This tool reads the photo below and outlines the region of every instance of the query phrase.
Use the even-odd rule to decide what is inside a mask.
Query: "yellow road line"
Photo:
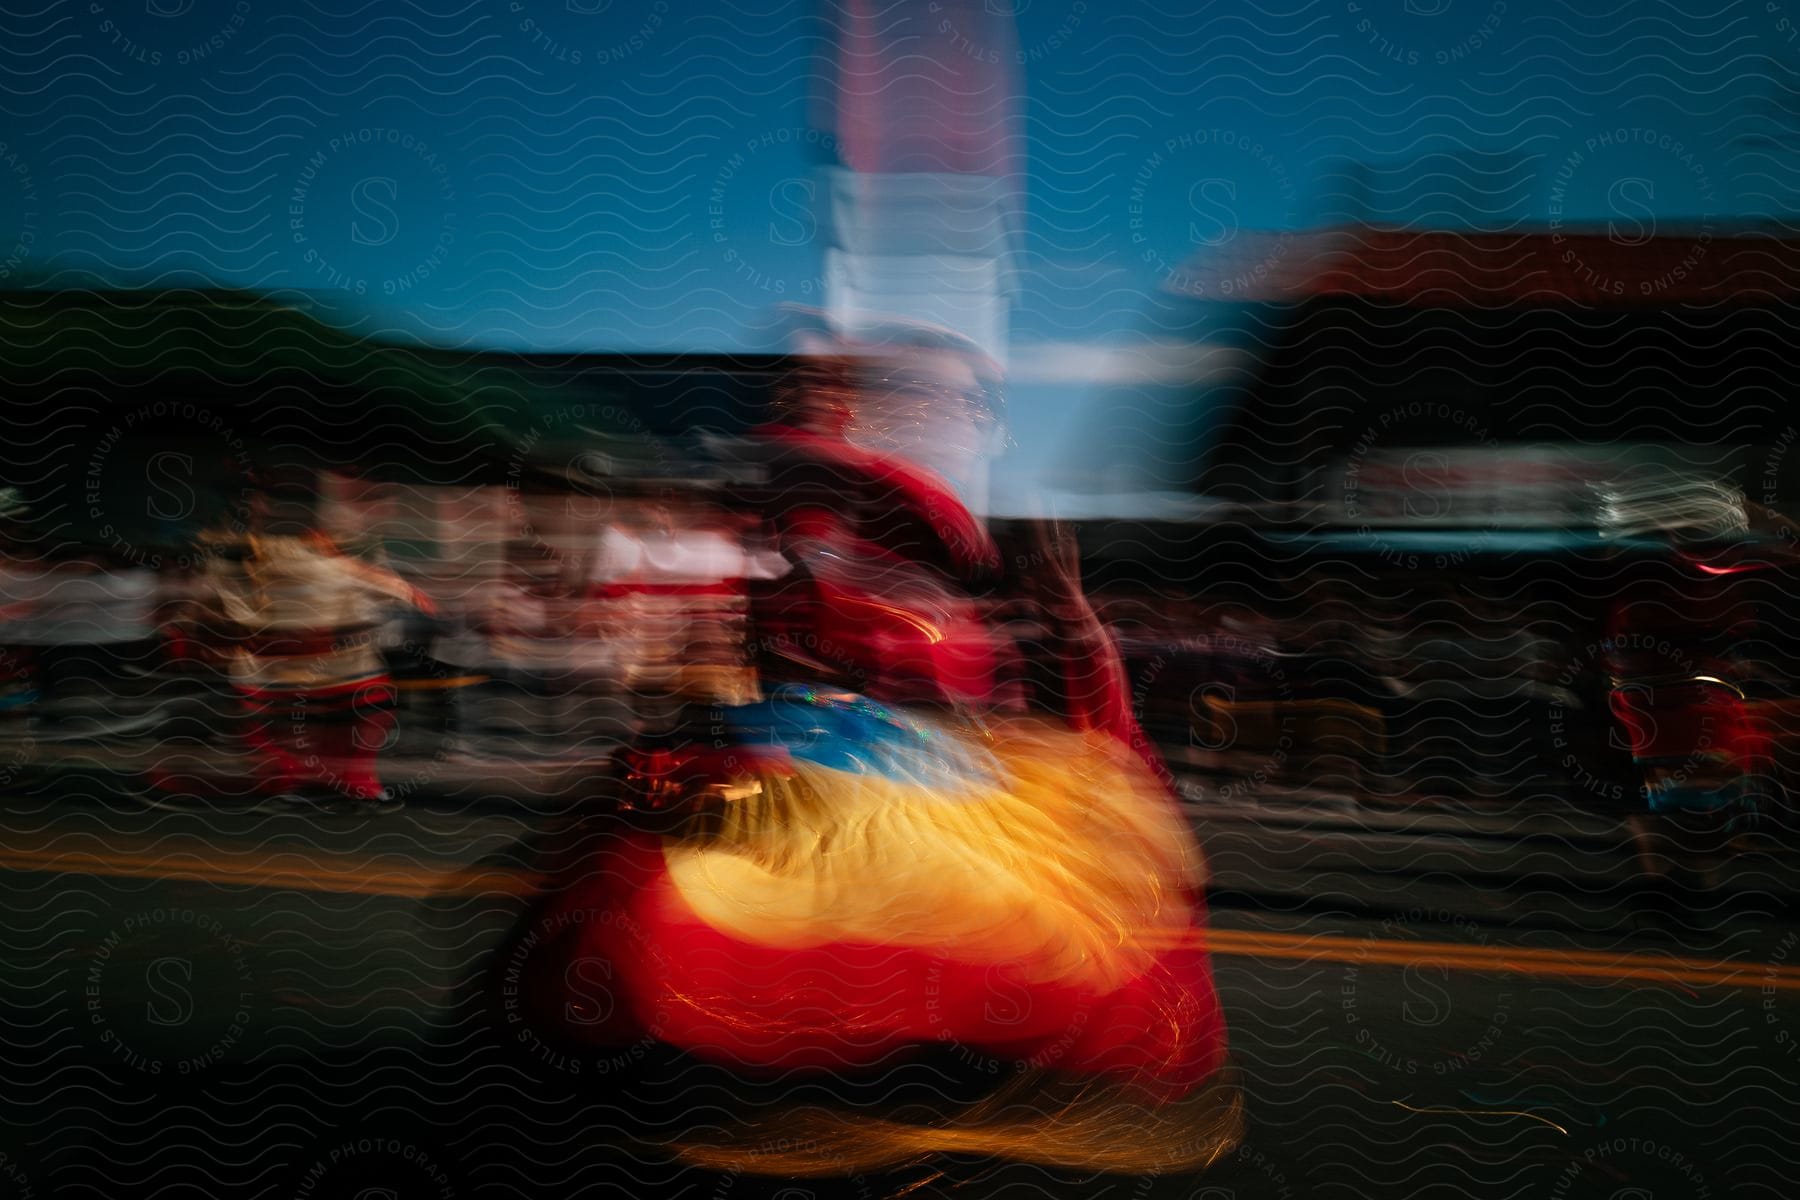
[[[1800,991],[1800,969],[1776,964],[1695,959],[1653,954],[1523,949],[1503,946],[1468,945],[1221,930],[1209,930],[1204,943],[1215,954],[1296,961],[1320,961],[1377,966],[1427,965],[1483,973],[1517,974],[1549,978],[1583,978]]]
[[[1345,963],[1354,966],[1440,966],[1451,970],[1550,978],[1800,991],[1800,966],[1754,962],[1736,962],[1654,954],[1382,939],[1208,928],[1198,942],[1215,955],[1288,961]],[[535,872],[461,867],[439,870],[413,863],[378,860],[285,863],[268,859],[235,859],[178,848],[158,853],[44,849],[0,849],[0,870],[214,884],[420,899],[434,897],[531,896],[547,885],[544,877]]]
[[[435,896],[530,895],[542,888],[541,880],[530,874],[500,870],[460,868],[436,871],[411,864],[374,861],[359,863],[286,865],[265,860],[202,858],[190,852],[173,851],[159,855],[100,853],[77,851],[25,853],[0,851],[0,870],[194,882],[338,893],[423,898]]]
[[[1219,929],[1210,929],[1204,935],[1208,943],[1217,946],[1225,941],[1250,946],[1267,942],[1284,945],[1305,944],[1308,940],[1336,946],[1342,944],[1404,948],[1415,957],[1489,959],[1499,954],[1515,961],[1541,961],[1564,965],[1578,964],[1608,966],[1624,961],[1636,962],[1653,961],[1678,969],[1711,970],[1742,965],[1711,959],[1700,959],[1669,955],[1636,954],[1619,951],[1598,951],[1558,948],[1536,948],[1468,943],[1431,942],[1402,939],[1354,939]],[[1800,965],[1765,964],[1766,969],[1800,981]]]

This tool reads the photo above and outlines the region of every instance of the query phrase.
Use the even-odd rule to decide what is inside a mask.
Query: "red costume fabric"
[[[280,796],[309,786],[358,799],[374,799],[383,789],[376,770],[379,753],[395,723],[395,693],[385,676],[308,689],[238,689],[243,711],[245,744],[255,756],[259,791]]]
[[[653,1040],[757,1074],[875,1069],[919,1048],[946,1044],[1023,1069],[1109,1082],[1145,1111],[1184,1100],[1202,1103],[1225,1060],[1225,1028],[1206,953],[1199,853],[1172,797],[1143,762],[1161,767],[1132,714],[1123,671],[1096,621],[1067,642],[1070,713],[1061,727],[1035,718],[909,718],[891,705],[926,704],[918,713],[976,712],[993,696],[997,640],[953,583],[998,566],[1000,556],[980,523],[930,473],[833,439],[782,428],[769,433],[843,488],[840,508],[818,503],[816,477],[770,514],[787,541],[812,544],[797,560],[822,564],[760,597],[752,609],[759,636],[811,647],[840,678],[808,683],[804,656],[796,656],[778,709],[798,713],[783,740],[750,743],[725,709],[710,744],[628,751],[622,759],[645,790],[665,797],[709,792],[724,833],[634,831],[615,838],[558,895],[540,925],[562,939],[524,986],[536,1022],[602,1048]],[[907,552],[864,536],[872,524],[852,503],[873,494],[892,504],[875,519],[912,537]],[[576,986],[580,964],[606,963],[603,1003]],[[860,586],[858,580],[919,579],[931,576],[938,588]],[[1070,957],[1076,941],[1096,952]]]

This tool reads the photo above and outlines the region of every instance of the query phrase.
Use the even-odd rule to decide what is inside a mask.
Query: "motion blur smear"
[[[1790,1195],[1799,1097],[1800,475],[1793,397],[1800,263],[1789,63],[1743,67],[1735,16],[1594,14],[1535,4],[1160,8],[1047,0],[506,6],[230,9],[154,2],[0,17],[0,98],[27,118],[0,145],[0,1004],[0,1193],[438,1197],[485,1193],[824,1196]]]

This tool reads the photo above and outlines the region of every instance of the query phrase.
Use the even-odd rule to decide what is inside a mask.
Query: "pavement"
[[[1400,878],[1385,911],[1334,901],[1330,877],[1304,907],[1214,905],[1208,941],[1246,1099],[1249,1133],[1242,1149],[1200,1175],[1106,1176],[955,1160],[875,1178],[791,1181],[676,1166],[641,1139],[646,1114],[680,1110],[684,1120],[731,1122],[747,1101],[693,1062],[661,1058],[649,1046],[571,1055],[531,1036],[503,982],[551,855],[573,846],[569,816],[434,799],[376,815],[172,807],[68,788],[0,793],[0,980],[1,1173],[9,1195],[121,1195],[423,1197],[607,1194],[796,1200],[873,1196],[1197,1199],[1393,1196],[1675,1198],[1787,1196],[1800,1121],[1800,932],[1790,913],[1708,912],[1706,925],[1667,931],[1581,927],[1531,908],[1491,907],[1485,883],[1435,899]],[[1252,868],[1214,847],[1214,871],[1245,878]]]
[[[0,743],[0,1141],[0,1196],[263,1195],[286,1198],[617,1195],[786,1200],[906,1196],[984,1200],[1036,1196],[1188,1200],[1419,1195],[1683,1200],[1790,1195],[1800,1134],[1800,936],[1793,856],[1778,842],[1740,844],[1704,890],[1667,909],[1648,908],[1631,834],[1620,819],[1570,806],[1455,804],[1273,783],[1244,791],[1175,758],[1184,800],[1209,860],[1209,945],[1250,1129],[1242,1149],[1198,1175],[1105,1176],[951,1159],[872,1178],[794,1181],[677,1166],[655,1147],[666,1119],[730,1124],[752,1103],[737,1083],[650,1044],[576,1053],[533,1035],[505,981],[558,859],[573,854],[607,800],[599,782],[618,740],[601,728],[558,739],[494,733],[456,746],[404,720],[381,768],[400,805],[296,810],[255,796],[249,762],[196,720],[182,737],[109,743],[37,733]],[[976,1057],[963,1066],[998,1077],[1017,1064]],[[190,789],[145,786],[157,774],[192,780]]]
[[[1183,798],[1207,855],[1214,905],[1274,912],[1355,911],[1378,915],[1429,904],[1498,924],[1545,923],[1586,930],[1655,927],[1721,908],[1770,913],[1800,904],[1800,842],[1776,832],[1745,833],[1724,846],[1692,851],[1667,842],[1677,887],[1649,889],[1640,847],[1623,815],[1537,797],[1513,803],[1352,792],[1276,782],[1249,788],[1191,768],[1172,755]],[[514,732],[451,741],[403,720],[395,744],[379,760],[382,780],[408,811],[531,823],[604,808],[607,765],[625,730],[622,722],[588,728],[581,737],[539,738]],[[101,741],[40,736],[0,742],[0,774],[35,795],[109,799],[113,808],[200,812],[213,821],[227,811],[266,812],[270,805],[252,788],[253,764],[228,742],[209,737]],[[161,787],[145,786],[151,778],[176,781]]]

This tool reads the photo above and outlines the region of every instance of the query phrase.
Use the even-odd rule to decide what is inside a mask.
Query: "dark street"
[[[416,810],[368,819],[151,811],[66,797],[5,802],[8,1017],[16,1029],[40,1031],[6,1051],[8,1156],[40,1197],[204,1186],[223,1196],[285,1179],[297,1195],[451,1195],[656,1187],[691,1196],[889,1194],[944,1170],[912,1194],[1265,1197],[1404,1195],[1679,1197],[1781,1195],[1799,1107],[1800,931],[1780,905],[1744,895],[1683,927],[1605,929],[1606,899],[1515,886],[1394,887],[1388,904],[1331,902],[1330,879],[1250,863],[1247,851],[1222,851],[1214,888],[1260,876],[1261,900],[1214,903],[1210,941],[1250,1120],[1244,1147],[1204,1178],[1083,1176],[956,1162],[867,1181],[766,1181],[661,1165],[620,1136],[649,1106],[726,1104],[732,1088],[693,1062],[667,1061],[643,1045],[586,1057],[507,1039],[505,973],[495,962],[540,881],[530,868],[552,823],[524,814]],[[969,1057],[972,1070],[1000,1072],[1015,1064]],[[83,1148],[114,1145],[104,1165]]]

